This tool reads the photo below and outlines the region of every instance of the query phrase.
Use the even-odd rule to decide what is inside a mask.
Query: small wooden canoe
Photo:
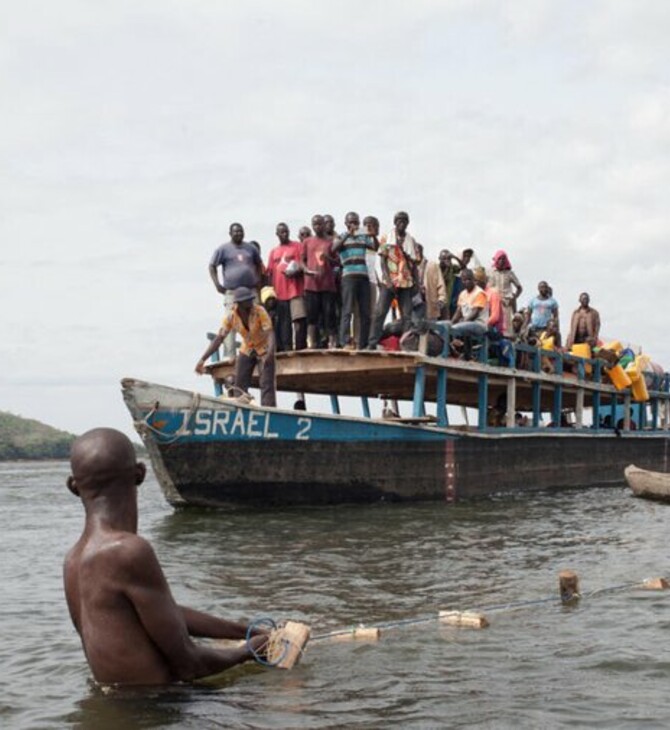
[[[651,471],[639,468],[633,465],[630,465],[625,468],[624,472],[627,483],[635,495],[642,498],[670,503],[670,473],[659,472]]]

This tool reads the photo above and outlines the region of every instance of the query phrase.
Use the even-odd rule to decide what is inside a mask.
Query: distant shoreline
[[[77,437],[75,434],[60,430],[36,420],[26,418],[7,412],[0,411],[0,462],[52,461],[69,460],[71,445]],[[137,454],[143,456],[146,452],[141,444],[134,443]]]

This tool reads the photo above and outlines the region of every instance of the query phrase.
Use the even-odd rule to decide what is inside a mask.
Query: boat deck
[[[576,408],[579,391],[583,393],[583,407],[589,407],[594,392],[612,395],[618,393],[613,386],[578,379],[575,374],[554,375],[491,365],[453,358],[429,357],[416,352],[363,351],[351,350],[304,350],[278,353],[276,357],[277,390],[282,391],[315,394],[412,400],[417,369],[424,366],[426,376],[425,395],[426,401],[435,401],[437,396],[437,372],[445,368],[447,372],[447,403],[477,408],[480,378],[487,377],[489,398],[492,404],[499,395],[506,394],[510,380],[514,380],[516,387],[516,409],[531,410],[533,406],[533,383],[539,383],[542,409],[551,409],[556,388],[561,387],[563,408]],[[233,375],[234,367],[231,359],[207,365],[207,372],[222,385],[226,378]],[[258,380],[255,374],[251,384],[258,388]]]

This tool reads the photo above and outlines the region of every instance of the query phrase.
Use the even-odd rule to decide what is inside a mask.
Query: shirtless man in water
[[[137,535],[137,487],[144,481],[146,470],[144,464],[135,460],[134,448],[126,435],[111,429],[97,428],[76,439],[71,452],[72,475],[66,480],[69,490],[82,500],[86,512],[83,534],[65,558],[64,569],[65,592],[72,621],[81,638],[86,656],[96,681],[107,684],[153,685],[192,680],[213,675],[253,657],[247,646],[223,650],[201,646],[192,641],[191,636],[221,639],[244,639],[248,627],[177,605],[153,549],[147,541]],[[262,651],[267,640],[264,632],[254,632],[250,645],[255,651]]]

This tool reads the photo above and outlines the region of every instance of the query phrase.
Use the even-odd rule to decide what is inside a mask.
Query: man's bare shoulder
[[[88,536],[84,534],[68,553],[65,558],[65,568],[84,568],[104,563],[106,571],[126,573],[134,573],[153,568],[157,565],[157,559],[151,544],[145,539],[134,533],[122,531],[104,531]]]

